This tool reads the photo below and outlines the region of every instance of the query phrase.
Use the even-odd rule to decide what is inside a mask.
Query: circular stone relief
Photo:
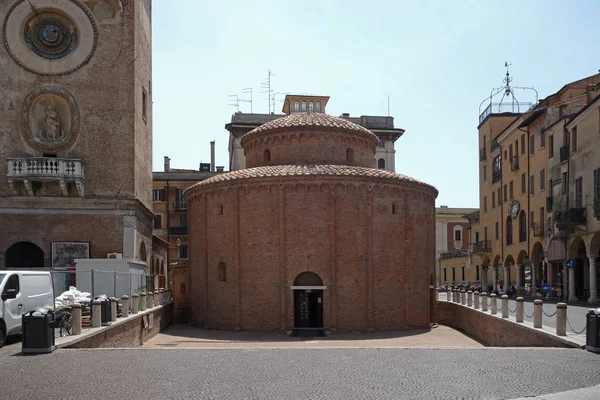
[[[4,43],[11,57],[20,65],[29,71],[44,75],[61,75],[70,73],[87,63],[94,53],[97,42],[97,27],[91,12],[78,0],[18,0],[11,7],[6,15],[4,22],[3,35]]]
[[[22,134],[29,145],[42,152],[58,152],[69,148],[77,138],[79,131],[79,112],[77,104],[71,94],[65,90],[55,85],[45,85],[37,88],[30,92],[25,99],[22,106],[20,120]]]

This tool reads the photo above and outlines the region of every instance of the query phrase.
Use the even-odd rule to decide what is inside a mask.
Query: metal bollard
[[[542,308],[543,304],[542,300],[537,299],[535,300],[534,301],[534,328],[542,328]]]
[[[502,300],[502,318],[508,318],[509,316],[508,300],[508,296],[507,295],[503,295],[501,296]]]
[[[516,302],[516,322],[521,324],[524,320],[524,301],[523,297],[517,297]]]
[[[137,293],[132,294],[131,309],[132,314],[137,314],[138,312],[138,304],[139,306],[138,297],[139,297]]]
[[[473,305],[473,293],[470,289],[467,293],[467,305],[468,307],[472,307]]]
[[[567,303],[561,302],[557,304],[556,323],[556,335],[561,336],[566,336],[567,310]]]
[[[466,305],[466,292],[467,291],[463,290],[461,292],[461,303],[462,305]]]
[[[101,308],[101,304],[100,300],[93,300],[92,303],[92,326],[93,328],[97,328],[101,327],[102,323]]]
[[[74,302],[76,303],[71,304],[72,313],[71,326],[71,335],[77,335],[81,334],[82,330],[82,309],[80,303]]]
[[[490,297],[491,297],[491,313],[492,315],[496,315],[497,313],[497,295],[494,293],[492,293]]]
[[[147,297],[145,292],[142,292],[141,295],[141,307],[140,311],[142,311],[142,312],[146,310],[146,297]]]
[[[479,293],[480,292],[476,291],[474,293],[474,309],[478,310],[479,308]]]
[[[111,312],[111,322],[115,322],[117,319],[117,299],[114,297],[110,297],[109,300],[110,300]]]
[[[487,296],[487,292],[482,292],[480,296],[481,301],[481,305],[482,311],[487,312],[488,310]]]
[[[123,295],[122,298],[122,318],[125,318],[129,316],[129,309],[130,305],[129,302],[129,298],[127,295]]]
[[[447,290],[447,302],[449,302],[453,299],[451,299],[451,294],[452,294],[451,290]]]

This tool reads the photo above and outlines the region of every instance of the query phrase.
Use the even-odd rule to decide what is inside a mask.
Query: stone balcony
[[[35,196],[39,187],[44,184],[48,184],[57,183],[64,196],[69,196],[69,183],[74,184],[79,196],[84,198],[84,186],[85,178],[83,161],[75,159],[69,159],[38,157],[28,157],[24,158],[7,158],[7,175],[9,186],[14,196],[20,193],[18,186],[22,183],[28,196]]]

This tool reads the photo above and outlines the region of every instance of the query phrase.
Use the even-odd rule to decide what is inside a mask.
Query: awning
[[[553,238],[550,242],[548,249],[548,254],[547,258],[549,262],[561,262],[566,259],[565,248],[565,244],[562,240],[557,238]]]

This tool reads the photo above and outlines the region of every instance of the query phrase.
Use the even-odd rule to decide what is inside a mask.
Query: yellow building
[[[532,295],[541,289],[541,285],[549,283],[552,289],[548,296],[559,297],[566,293],[563,267],[565,239],[559,231],[553,229],[552,209],[553,197],[552,190],[559,186],[564,172],[568,168],[558,149],[563,146],[565,126],[571,117],[591,100],[589,85],[600,82],[600,73],[568,84],[555,93],[534,104],[516,102],[507,71],[506,86],[499,92],[510,99],[504,104],[494,103],[492,96],[480,116],[479,125],[480,225],[483,229],[483,238],[473,243],[473,252],[481,257],[484,268],[489,267],[492,271],[492,289],[502,291],[510,285],[517,287],[522,295]],[[563,253],[556,256],[549,255],[548,250],[554,240],[555,245],[562,244]],[[559,208],[564,209],[565,205],[560,203]]]

